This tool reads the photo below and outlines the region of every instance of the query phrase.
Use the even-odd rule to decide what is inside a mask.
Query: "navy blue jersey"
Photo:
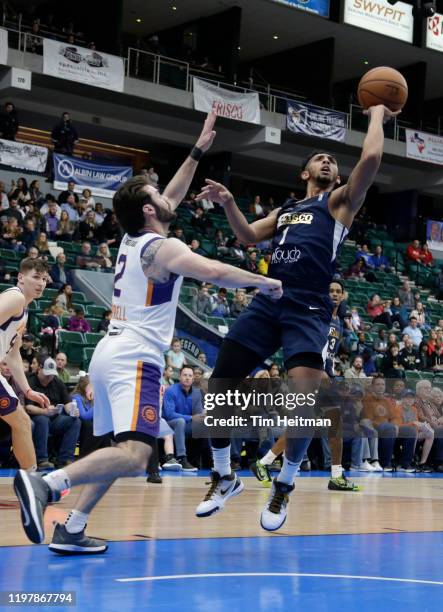
[[[343,325],[341,320],[337,317],[332,317],[329,330],[328,336],[327,351],[325,363],[325,370],[329,377],[334,377],[334,358],[337,353],[339,345],[340,340],[343,332]]]
[[[328,208],[329,193],[325,192],[314,197],[298,202],[290,199],[281,208],[278,215],[275,235],[272,242],[272,255],[269,271],[269,277],[281,280],[284,285],[292,285],[327,293],[335,271],[336,258],[340,247],[348,233],[348,229],[338,221],[333,218]]]

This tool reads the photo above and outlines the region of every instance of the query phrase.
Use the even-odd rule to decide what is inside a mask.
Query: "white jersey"
[[[112,305],[112,316],[109,328],[109,332],[116,328],[128,329],[136,335],[139,341],[147,344],[147,351],[154,352],[158,358],[159,363],[164,364],[163,353],[169,349],[173,335],[178,299],[183,277],[171,273],[169,280],[163,283],[155,282],[146,277],[142,267],[141,258],[147,247],[154,241],[165,240],[165,237],[153,232],[146,232],[139,236],[132,236],[125,234],[121,243],[117,259]]]
[[[0,361],[3,361],[5,357],[19,337],[21,337],[26,327],[27,319],[27,309],[24,309],[22,313],[17,317],[11,317],[0,326]],[[18,291],[22,293],[18,287],[12,287],[3,292],[4,293],[12,291]]]

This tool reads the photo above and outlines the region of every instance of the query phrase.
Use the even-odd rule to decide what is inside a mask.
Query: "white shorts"
[[[0,374],[0,416],[6,416],[10,414],[16,410],[18,405],[18,399],[16,394],[11,386],[4,377]]]
[[[155,349],[152,349],[146,341],[142,341],[128,330],[111,331],[100,341],[95,350],[90,364],[89,373],[94,392],[94,436],[100,436],[112,431],[115,435],[132,432],[154,437],[158,437],[160,421],[160,387],[161,369],[159,365],[160,357]]]

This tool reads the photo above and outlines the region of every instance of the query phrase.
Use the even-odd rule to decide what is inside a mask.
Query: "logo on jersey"
[[[2,410],[9,408],[10,404],[10,400],[7,398],[3,398],[1,399],[0,400],[0,409],[4,409]]]
[[[146,406],[142,408],[141,415],[144,420],[150,424],[152,424],[156,423],[158,418],[157,411],[153,406]]]
[[[284,263],[285,264],[294,263],[298,262],[301,255],[301,251],[295,247],[288,249],[277,247],[272,254],[271,263],[272,264]]]
[[[314,217],[313,213],[307,212],[297,212],[293,213],[288,213],[281,215],[279,219],[277,225],[277,229],[283,225],[308,224],[309,226],[312,222]]]

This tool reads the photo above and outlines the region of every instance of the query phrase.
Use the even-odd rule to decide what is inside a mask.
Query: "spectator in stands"
[[[96,252],[96,257],[102,271],[108,272],[112,272],[113,268],[112,255],[108,246],[106,242],[99,244]]]
[[[43,53],[43,39],[42,34],[40,31],[40,26],[38,21],[34,21],[31,28],[31,32],[26,36],[26,51],[40,55],[44,54]]]
[[[173,377],[174,373],[172,366],[166,366],[163,372],[163,375],[160,380],[160,384],[166,387],[172,385],[176,382],[175,381]]]
[[[374,254],[369,257],[368,264],[370,266],[377,270],[391,272],[389,259],[384,255],[383,256],[383,251],[381,245],[377,245],[374,250]]]
[[[443,390],[438,387],[433,387],[430,396],[429,400],[431,403],[433,409],[439,414],[441,418],[443,415]]]
[[[61,206],[61,211],[67,211],[69,218],[69,220],[75,223],[79,223],[79,214],[77,208],[77,204],[74,195],[68,195],[66,200]]]
[[[263,275],[267,275],[268,274],[269,266],[271,262],[271,252],[266,251],[263,253],[263,257],[260,260],[258,264],[258,273]]]
[[[177,374],[179,373],[183,366],[187,365],[186,357],[183,351],[182,351],[180,339],[178,337],[174,337],[171,342],[171,346],[170,350],[166,354],[166,365],[172,367],[174,371],[174,375],[178,378]]]
[[[22,226],[24,222],[24,211],[19,207],[17,199],[10,199],[9,206],[9,208],[7,212],[8,220],[10,217],[14,217],[17,221],[20,226]]]
[[[13,179],[11,182],[11,189],[7,196],[11,199],[17,200],[19,205],[22,205],[32,199],[27,182],[24,177],[17,178],[17,184]]]
[[[232,318],[236,318],[245,310],[247,306],[246,299],[246,290],[238,288],[235,293],[234,298],[230,306],[230,315]]]
[[[363,369],[363,360],[361,356],[355,356],[352,363],[352,366],[344,372],[344,376],[347,380],[349,378],[356,379],[367,378],[365,373]]]
[[[208,391],[208,379],[204,377],[203,369],[199,366],[193,367],[194,377],[193,388],[199,390],[202,394],[202,398]]]
[[[74,147],[78,142],[79,139],[77,130],[71,121],[70,114],[67,112],[63,112],[61,119],[52,129],[51,138],[54,145],[54,152],[60,153],[72,156]]]
[[[266,203],[263,203],[262,208],[263,206],[264,215],[267,216],[275,207],[275,202],[273,197],[269,197]]]
[[[213,305],[209,292],[207,285],[202,284],[197,293],[192,296],[190,306],[191,311],[198,316],[205,315],[212,315]]]
[[[12,282],[12,276],[10,272],[6,270],[3,261],[0,260],[0,282],[5,283]]]
[[[227,239],[224,235],[223,231],[220,229],[215,232],[215,245],[216,247],[217,255],[220,256],[226,255],[229,251],[229,249],[227,245],[228,240]]]
[[[402,306],[403,306],[410,310],[410,309],[414,308],[415,304],[413,293],[410,287],[410,284],[408,280],[404,280],[402,286],[398,291],[398,295]]]
[[[394,344],[389,347],[387,352],[384,356],[380,369],[386,378],[404,378],[404,366],[400,362],[399,352],[399,348],[397,344]]]
[[[404,368],[402,369],[410,371],[415,370],[420,370],[422,366],[420,356],[417,349],[414,347],[413,340],[408,336],[406,336],[404,343],[405,344],[404,348],[400,350],[398,358],[399,364]]]
[[[217,294],[213,295],[212,298],[213,307],[212,316],[217,317],[229,317],[230,312],[230,308],[229,303],[227,297],[227,290],[224,288],[219,288]]]
[[[18,223],[17,219],[13,216],[9,217],[6,225],[3,231],[2,237],[0,241],[0,247],[13,250],[17,252],[25,252],[26,248],[21,242],[22,229]]]
[[[38,353],[34,346],[35,339],[33,334],[29,332],[25,332],[22,337],[22,344],[20,348],[20,354],[23,360],[29,361],[29,365]]]
[[[90,189],[85,188],[82,192],[82,197],[84,200],[88,208],[94,210],[96,205],[95,200]]]
[[[394,421],[396,425],[402,424],[406,426],[413,427],[417,430],[417,441],[423,440],[424,442],[422,447],[421,454],[417,467],[417,471],[422,472],[431,472],[432,468],[427,465],[427,461],[434,441],[434,432],[428,423],[418,421],[417,409],[414,405],[415,399],[415,394],[413,390],[406,388],[403,392],[399,403],[401,411],[401,421]]]
[[[438,301],[443,300],[443,269],[440,269],[438,273],[434,278],[434,280],[435,296]]]
[[[375,358],[373,352],[371,348],[366,348],[361,354],[363,361],[363,370],[367,377],[371,377],[377,370],[375,363]]]
[[[396,469],[403,472],[411,472],[416,471],[411,467],[417,436],[417,429],[402,424],[401,411],[395,401],[385,395],[386,386],[384,378],[379,375],[373,378],[369,391],[363,399],[363,418],[368,419],[378,432],[378,438],[380,462],[385,471],[393,471],[392,464],[393,452],[396,438],[401,445],[400,466]]]
[[[351,310],[351,329],[356,332],[357,332],[362,329],[362,322],[357,307],[353,307]]]
[[[24,245],[26,249],[30,249],[31,245],[35,243],[38,237],[39,232],[35,227],[35,222],[31,219],[26,219],[24,223],[24,227],[23,231],[21,235],[21,241],[23,245]]]
[[[40,182],[38,179],[34,179],[30,184],[29,189],[29,191],[31,198],[37,205],[41,204],[45,202],[45,198],[43,194],[40,189]]]
[[[6,188],[4,181],[0,181],[0,213],[3,212],[9,208],[9,200],[5,190]]]
[[[17,112],[13,103],[10,102],[6,102],[3,111],[0,116],[0,136],[2,139],[15,141],[16,137],[19,127]]]
[[[75,331],[83,333],[91,332],[92,331],[91,327],[89,323],[85,318],[85,313],[82,307],[77,307],[73,309],[75,314],[68,320],[66,327],[69,331]]]
[[[206,255],[205,251],[200,247],[200,243],[198,239],[194,238],[193,240],[192,238],[190,245],[188,245],[191,250],[195,253],[204,256]]]
[[[71,180],[67,182],[67,189],[61,192],[58,197],[58,204],[62,205],[62,204],[66,202],[69,196],[73,195],[76,205],[79,201],[78,195],[75,192],[75,182]]]
[[[57,369],[57,375],[65,384],[70,382],[70,375],[66,368],[68,362],[67,360],[67,356],[64,352],[59,352],[55,358]]]
[[[93,210],[89,210],[86,214],[85,220],[80,222],[78,229],[80,240],[85,241],[97,242],[97,233],[98,227],[95,220],[95,213]]]
[[[434,444],[432,450],[434,464],[437,472],[443,472],[443,419],[439,411],[431,400],[432,394],[432,386],[429,380],[419,380],[416,385],[416,398],[414,406],[417,410],[417,414],[419,422],[428,424],[434,432]]]
[[[195,211],[196,207],[200,205],[197,201],[196,199],[196,195],[197,195],[195,192],[191,191],[181,204],[182,207],[189,210],[190,212]]]
[[[159,178],[158,174],[155,172],[154,167],[150,167],[148,170],[147,174],[147,178],[149,182],[150,185],[156,188],[158,188]]]
[[[431,326],[426,323],[426,315],[425,308],[422,302],[418,301],[416,304],[416,308],[411,311],[410,317],[415,317],[417,320],[417,324],[420,329],[426,332],[431,329]]]
[[[98,227],[101,227],[104,221],[105,215],[103,204],[99,202],[97,202],[95,206],[95,220]]]
[[[197,358],[201,363],[208,367],[207,358],[206,353],[202,352],[200,352]],[[205,375],[206,377],[206,374]]]
[[[359,257],[355,262],[350,265],[343,275],[345,279],[352,278],[359,278],[367,280],[369,282],[376,282],[376,277],[369,267],[366,263],[363,257]]]
[[[249,208],[249,212],[254,215],[256,219],[259,219],[264,217],[265,216],[262,204],[261,203],[261,198],[258,194],[254,197],[254,201],[251,204]]]
[[[422,248],[420,252],[420,260],[422,264],[423,265],[427,267],[433,267],[434,263],[434,259],[432,254],[428,247],[427,243],[423,243]]]
[[[406,258],[409,263],[413,262],[416,263],[420,263],[421,259],[420,257],[421,255],[420,243],[419,240],[415,240],[407,247],[406,254]]]
[[[74,308],[72,302],[73,290],[71,284],[64,284],[60,289],[58,294],[55,300],[55,304],[60,305],[63,309],[66,314],[71,314]]]
[[[203,411],[202,400],[202,395],[200,390],[193,388],[194,375],[192,367],[184,365],[181,369],[179,382],[174,384],[166,389],[164,396],[163,409],[163,415],[168,424],[174,431],[177,460],[181,464],[184,471],[197,471],[197,468],[190,464],[187,458],[186,441],[186,437],[192,437],[192,422],[201,420]]]
[[[40,256],[45,256],[50,255],[49,244],[47,238],[47,236],[45,232],[40,232],[37,239],[34,244],[39,250],[40,254]]]
[[[110,439],[109,435],[95,437],[93,433],[93,392],[88,375],[79,378],[78,382],[72,393],[72,400],[76,401],[78,407],[81,424],[79,439],[80,457],[83,457],[96,450],[110,445]]]
[[[392,327],[392,320],[387,308],[386,307],[386,302],[382,302],[380,296],[377,294],[373,294],[370,299],[367,305],[367,313],[371,318],[374,323],[382,323],[386,325],[390,328]]]
[[[100,242],[107,242],[108,246],[113,247],[118,247],[121,241],[122,237],[122,231],[116,216],[114,212],[110,211],[107,214],[103,223],[100,227],[100,232],[98,238]]]
[[[187,244],[186,237],[183,228],[179,227],[174,227],[171,233],[171,237],[174,237],[186,244]]]
[[[55,202],[51,202],[48,206],[48,212],[44,215],[45,229],[46,233],[51,240],[57,240],[58,236],[59,223],[59,219],[57,213],[57,206]]]
[[[367,265],[371,256],[369,249],[367,244],[362,244],[361,248],[357,251],[356,256],[356,261],[357,261],[362,258],[363,258],[365,264]]]
[[[56,232],[56,240],[65,241],[69,242],[73,240],[73,236],[75,232],[75,223],[70,220],[68,212],[64,209],[61,213],[57,231]]]
[[[45,197],[45,199],[39,210],[39,211],[42,216],[46,214],[49,210],[49,205],[54,202],[56,204],[57,216],[60,220],[61,210],[61,208],[54,196],[52,194],[48,193]]]
[[[80,254],[77,255],[76,260],[76,266],[82,269],[96,270],[100,268],[100,264],[95,256],[92,255],[92,247],[90,242],[86,241],[82,243],[81,250]]]
[[[33,436],[36,451],[38,468],[43,469],[53,468],[54,464],[49,461],[48,448],[48,438],[50,433],[59,443],[56,461],[57,467],[62,468],[74,462],[74,454],[81,426],[78,409],[74,411],[70,400],[68,391],[65,385],[57,376],[56,362],[51,357],[42,357],[39,362],[38,372],[29,376],[28,381],[32,390],[45,394],[50,402],[49,408],[42,408],[28,401],[25,407],[34,423]]]
[[[367,351],[371,351],[371,342],[366,336],[365,332],[359,332],[358,334],[358,338],[356,347],[356,351],[358,355],[363,355],[363,353]]]
[[[410,337],[415,348],[418,348],[423,339],[423,334],[418,326],[418,322],[417,317],[411,314],[409,321],[409,325],[403,329],[403,333],[408,335]]]
[[[407,308],[401,304],[399,296],[394,296],[390,307],[392,320],[395,322],[396,320],[399,324],[401,330],[407,325],[406,321],[408,316]]]
[[[32,259],[36,259],[40,257],[40,253],[39,249],[35,246],[31,246],[28,250],[26,254],[26,256]]]
[[[434,369],[441,369],[437,367],[443,365],[443,344],[439,340],[439,336],[435,330],[430,330],[428,339],[427,344],[427,366]]]
[[[105,310],[102,314],[102,318],[98,324],[97,328],[97,332],[100,333],[106,334],[107,333],[111,318],[112,318],[112,310]]]
[[[256,250],[252,250],[247,253],[246,264],[246,269],[252,273],[258,273],[257,252]]]
[[[378,333],[378,337],[375,341],[374,344],[374,349],[377,354],[377,355],[382,357],[387,353],[388,349],[388,343],[386,335],[386,331],[384,329],[380,329]]]
[[[212,228],[212,222],[207,216],[201,206],[198,206],[193,214],[193,217],[191,221],[191,224],[195,231],[204,234],[209,234]]]
[[[50,276],[52,280],[52,287],[58,289],[68,285],[70,286],[71,280],[71,272],[65,268],[66,260],[66,256],[64,252],[62,252],[57,255],[55,262],[50,269]],[[72,290],[71,293],[72,296]]]

